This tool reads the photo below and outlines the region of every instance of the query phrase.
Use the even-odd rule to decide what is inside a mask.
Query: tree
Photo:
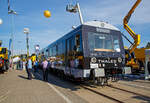
[[[148,42],[146,46],[146,48],[150,48],[150,42]]]

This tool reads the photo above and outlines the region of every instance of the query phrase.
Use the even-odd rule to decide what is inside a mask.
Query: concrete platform
[[[0,75],[0,103],[72,103],[73,100],[71,100],[58,90],[52,84],[42,81],[40,75],[35,78],[37,79],[28,80],[27,77],[26,71],[14,70],[12,70],[7,73],[3,74]],[[76,96],[77,101],[75,102],[85,102],[81,100]],[[74,95],[73,99],[75,97]]]

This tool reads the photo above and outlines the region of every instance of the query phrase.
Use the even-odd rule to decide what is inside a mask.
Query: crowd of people
[[[43,72],[43,79],[44,81],[48,81],[48,69],[50,66],[50,61],[46,59],[44,59],[40,64],[37,60],[33,61],[32,61],[30,56],[29,56],[26,63],[26,69],[27,75],[29,80],[32,80],[33,76],[33,73],[37,73],[39,68],[41,68]]]
[[[25,68],[27,73],[28,78],[30,81],[33,77],[33,73],[39,72],[38,71],[38,69],[41,69],[43,73],[43,79],[44,81],[48,81],[48,69],[51,68],[56,68],[56,66],[62,66],[64,64],[61,59],[56,60],[56,58],[50,58],[52,59],[48,58],[50,59],[43,58],[41,62],[40,62],[36,60],[32,61],[34,60],[31,60],[31,56],[28,57],[26,63],[25,61],[23,62],[20,61],[16,63],[17,65],[17,67],[21,68]],[[70,59],[72,60],[68,61],[69,63],[69,65],[67,66],[72,67],[81,68],[83,67],[78,67],[81,65],[78,65],[83,63],[79,63],[81,62],[75,59],[75,60]],[[147,70],[150,77],[150,57],[149,60],[147,63]]]

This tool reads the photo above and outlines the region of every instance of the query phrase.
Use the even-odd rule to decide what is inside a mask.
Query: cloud
[[[129,10],[136,1],[137,0],[128,0],[130,1],[125,0],[121,0],[114,2],[114,0],[100,1],[102,0],[98,1],[97,2],[94,6],[94,8],[92,4],[92,6],[86,5],[84,9],[83,7],[83,10],[82,10],[84,14],[85,18],[96,19],[106,21],[110,23],[115,25],[119,24],[122,25],[122,22],[124,17],[128,12]],[[150,8],[149,3],[150,5],[150,0],[143,0],[140,5],[139,5],[135,11],[135,12],[131,18],[130,22],[135,24],[135,23],[137,24],[150,23],[150,14],[149,12]]]
[[[112,0],[95,0],[94,2],[90,1],[90,4],[85,4],[80,8],[82,8],[81,11],[82,11],[84,20],[88,21],[91,20],[98,20],[107,22],[114,25],[118,27],[121,31],[125,35],[132,41],[133,41],[132,37],[127,33],[123,27],[123,19],[131,8],[136,1],[137,0],[116,0],[118,1]],[[139,47],[142,47],[146,45],[149,40],[147,38],[149,37],[149,33],[150,17],[150,8],[149,3],[150,5],[150,0],[142,0],[142,1],[139,5],[135,10],[135,11],[132,15],[131,20],[130,18],[129,24],[133,30],[137,33],[141,35],[141,42]],[[127,45],[131,45],[126,41],[128,40],[124,40],[124,43],[127,47]]]
[[[72,14],[65,11],[65,7],[67,3],[67,1],[44,1],[41,6],[41,1],[37,1],[36,6],[34,1],[31,1],[29,6],[27,1],[18,1],[14,3],[14,4],[19,15],[15,16],[15,22],[14,20],[15,25],[14,32],[15,37],[14,38],[14,47],[17,52],[21,49],[26,51],[26,37],[22,30],[26,27],[30,29],[29,39],[30,45],[30,49],[33,53],[35,44],[39,44],[41,48],[47,47],[46,46],[59,38],[70,31],[72,26],[74,25],[76,26],[80,24],[79,18],[77,12],[76,14]],[[122,30],[120,31],[124,30],[122,26],[123,19],[124,17],[132,6],[136,1],[137,0],[91,0],[87,2],[87,0],[81,0],[80,3],[81,9],[83,16],[84,21],[98,20],[103,21],[107,21],[107,22],[116,26]],[[149,13],[150,8],[149,3],[150,5],[150,0],[142,0],[141,4],[139,5],[133,14],[129,23],[136,32],[144,31],[148,31],[149,33],[149,28],[145,28],[150,24],[150,11]],[[6,34],[6,36],[1,36],[0,34],[0,38],[4,40],[4,43],[7,47],[9,38],[8,32],[11,32],[11,16],[7,14],[7,7],[1,4],[0,12],[5,15],[2,15],[2,19],[4,19],[4,23],[5,24],[1,25],[0,31],[2,34]],[[46,18],[43,16],[43,12],[45,8],[51,10],[52,15],[51,18]],[[130,36],[125,31],[125,35]],[[142,40],[143,40],[144,36],[141,36]],[[4,11],[5,9],[6,13]],[[21,41],[20,43],[18,42]],[[143,46],[143,41],[142,44]]]

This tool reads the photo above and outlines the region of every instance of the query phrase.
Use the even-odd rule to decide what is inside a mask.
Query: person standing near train
[[[35,74],[38,70],[37,71],[38,68],[38,61],[36,59],[33,64],[34,72]]]
[[[32,80],[32,64],[31,57],[29,57],[28,60],[27,64],[27,68],[25,69],[27,69],[28,79],[31,80]]]
[[[150,77],[150,57],[149,60],[147,64],[147,66],[149,77]],[[150,80],[150,78],[148,79]]]
[[[44,81],[48,81],[48,62],[45,58],[43,62],[42,61],[43,73],[43,79]]]

